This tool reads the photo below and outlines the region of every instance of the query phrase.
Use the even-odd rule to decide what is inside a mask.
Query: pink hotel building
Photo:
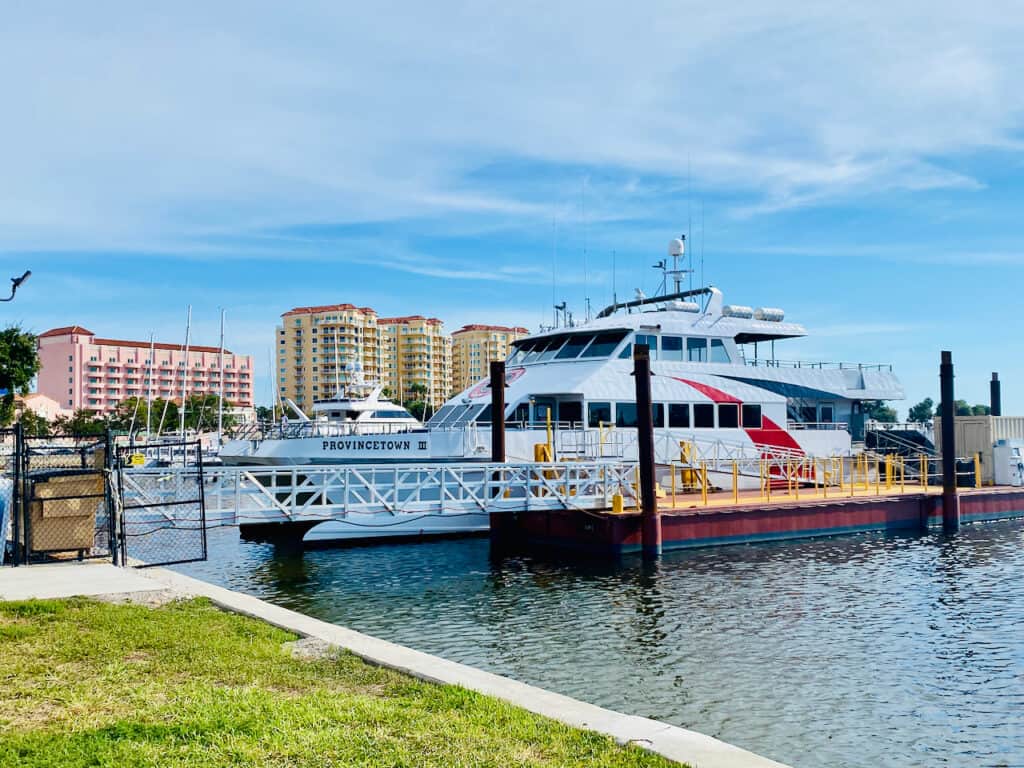
[[[78,325],[49,330],[38,337],[40,364],[37,391],[57,401],[64,409],[71,410],[83,408],[101,413],[109,413],[122,401],[131,397],[148,397],[150,382],[150,342],[98,338],[90,331]],[[183,375],[187,371],[186,394],[218,394],[220,381],[219,348],[204,346],[190,346],[186,360],[183,345],[154,343],[152,397],[181,400]],[[237,355],[224,350],[224,399],[234,408],[251,408],[253,404],[252,356]]]

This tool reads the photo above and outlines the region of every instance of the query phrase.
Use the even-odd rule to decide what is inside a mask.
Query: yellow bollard
[[[676,505],[677,483],[676,471],[674,465],[670,462],[671,481],[671,485],[672,503],[673,509]]]
[[[981,456],[980,452],[975,454],[974,466],[975,480],[975,488],[982,488],[981,469]]]
[[[624,510],[624,499],[621,493],[617,493],[612,495],[612,512],[615,514],[622,514]]]
[[[546,442],[548,450],[548,455],[553,457],[553,438],[551,416],[551,408],[549,407],[546,411]]]
[[[707,506],[708,500],[708,493],[707,472],[706,461],[701,461],[700,469],[701,473],[702,501],[705,507]]]
[[[739,479],[738,462],[734,460],[732,464],[733,484],[733,493],[734,503],[739,503],[739,492],[738,483]]]

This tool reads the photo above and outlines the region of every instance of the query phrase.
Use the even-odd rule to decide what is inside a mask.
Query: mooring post
[[[997,372],[993,372],[990,384],[990,415],[995,416],[1001,416],[1001,387]]]
[[[661,555],[662,548],[662,538],[661,521],[658,511],[655,487],[654,431],[652,405],[649,345],[637,344],[634,347],[634,372],[636,400],[641,513],[642,517],[642,554],[645,559],[654,559]]]
[[[504,463],[506,459],[505,446],[505,424],[504,420],[505,404],[505,364],[504,360],[490,361],[489,378],[491,393],[491,461],[495,463]]]
[[[954,372],[951,351],[942,351],[940,369],[941,423],[943,497],[943,530],[947,533],[957,532],[960,526],[960,514],[956,483],[955,407],[954,394]]]

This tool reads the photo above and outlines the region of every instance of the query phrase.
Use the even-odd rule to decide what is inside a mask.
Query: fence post
[[[103,469],[104,497],[108,521],[108,537],[112,562],[115,566],[124,564],[123,559],[119,558],[119,550],[117,536],[119,528],[118,522],[115,518],[120,505],[115,504],[113,500],[114,486],[113,474],[118,465],[113,449],[114,445],[111,429],[107,428],[104,434],[104,465]]]
[[[13,485],[11,498],[12,508],[11,512],[14,544],[14,550],[12,558],[12,565],[16,567],[21,564],[22,546],[21,539],[24,534],[22,527],[22,472],[23,468],[22,463],[24,447],[23,440],[23,429],[19,420],[14,427],[14,433],[15,443],[13,459]]]

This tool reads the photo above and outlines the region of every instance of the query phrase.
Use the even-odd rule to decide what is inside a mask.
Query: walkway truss
[[[622,494],[626,506],[636,505],[636,465],[617,462],[567,462],[518,464],[370,465],[283,467],[206,467],[202,477],[208,525],[340,520],[351,514],[393,517],[430,514],[436,515],[566,509],[595,510],[611,508],[613,495]],[[124,498],[135,500],[137,512],[147,509],[160,513],[162,500],[181,498],[195,488],[199,480],[194,467],[138,468],[123,473]]]

